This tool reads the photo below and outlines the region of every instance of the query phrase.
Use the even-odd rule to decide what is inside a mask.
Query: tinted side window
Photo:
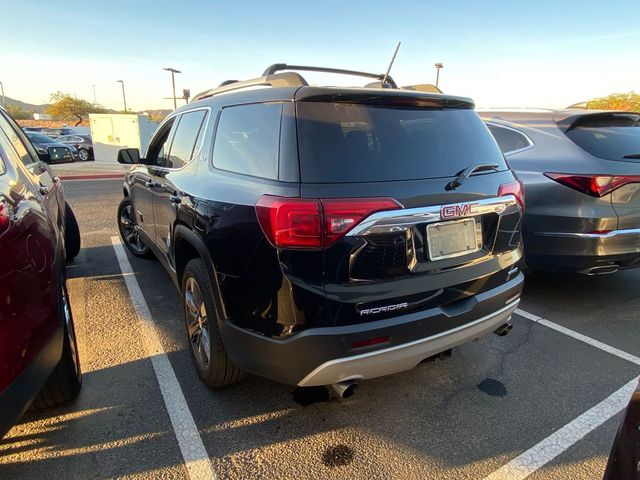
[[[206,110],[198,110],[193,112],[183,114],[180,118],[171,146],[170,153],[164,165],[169,168],[179,168],[190,161],[192,157],[198,136],[207,112]]]
[[[511,129],[501,127],[489,124],[487,126],[491,132],[503,153],[507,154],[514,151],[530,146],[531,144],[527,137],[523,134]]]
[[[222,110],[220,117],[215,139],[213,155],[213,163],[216,168],[233,172],[271,179],[278,179],[278,166],[280,127],[282,104],[278,103],[265,103],[228,107]]]
[[[165,166],[165,159],[168,153],[170,143],[171,133],[174,129],[175,122],[175,118],[168,121],[154,137],[149,147],[145,161],[147,165]]]
[[[11,142],[20,157],[21,160],[24,165],[28,165],[35,162],[38,155],[33,151],[33,158],[27,147],[16,131],[12,127],[8,120],[0,113],[0,130],[2,130]]]
[[[9,162],[13,162],[14,164],[21,160],[17,154],[16,150],[13,148],[12,143],[3,132],[5,131],[3,129],[0,133],[0,150],[4,152]],[[3,161],[0,157],[0,173],[4,173],[4,166]]]

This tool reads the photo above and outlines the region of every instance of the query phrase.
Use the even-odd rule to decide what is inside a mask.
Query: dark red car
[[[603,480],[640,480],[640,382],[632,395],[618,430],[609,458]]]
[[[39,161],[38,154],[22,131],[4,110],[0,107],[0,437],[4,435],[29,406],[44,407],[70,400],[78,394],[81,384],[81,374],[73,323],[65,282],[65,262],[73,259],[79,253],[80,237],[77,222],[70,207],[65,202],[61,183],[52,173],[48,166]]]

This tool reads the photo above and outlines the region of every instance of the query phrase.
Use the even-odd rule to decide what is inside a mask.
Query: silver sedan
[[[499,144],[511,167],[525,184],[526,208],[523,232],[527,265],[534,269],[578,272],[590,275],[612,273],[618,270],[640,266],[640,113],[584,110],[486,110],[478,112]]]

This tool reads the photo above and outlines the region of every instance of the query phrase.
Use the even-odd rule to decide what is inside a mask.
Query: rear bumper
[[[297,385],[302,386],[314,386],[331,384],[349,380],[359,380],[378,377],[411,369],[424,359],[441,352],[485,335],[491,332],[508,321],[519,303],[519,298],[495,312],[472,322],[448,331],[408,343],[368,353],[328,361],[319,366],[302,379]]]
[[[640,229],[624,229],[601,233],[559,232],[539,232],[525,238],[525,248],[534,243],[530,250],[537,253],[533,254],[527,253],[527,263],[533,267],[538,268],[556,270],[585,272],[596,266],[616,265],[620,268],[631,268],[640,266]]]
[[[325,385],[351,379],[366,379],[391,374],[410,369],[426,358],[489,333],[508,321],[517,305],[523,282],[523,274],[519,275],[499,286],[450,305],[410,313],[391,318],[352,325],[309,329],[284,340],[277,340],[242,329],[227,322],[221,322],[221,332],[227,353],[237,365],[249,372],[288,384],[304,386]],[[380,337],[389,337],[385,343],[368,347],[353,348],[352,343]]]

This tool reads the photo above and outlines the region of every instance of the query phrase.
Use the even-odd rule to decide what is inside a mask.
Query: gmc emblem
[[[478,203],[463,203],[465,204],[446,205],[441,207],[440,211],[440,215],[441,219],[460,217],[472,215],[474,212],[474,208],[480,204]]]

